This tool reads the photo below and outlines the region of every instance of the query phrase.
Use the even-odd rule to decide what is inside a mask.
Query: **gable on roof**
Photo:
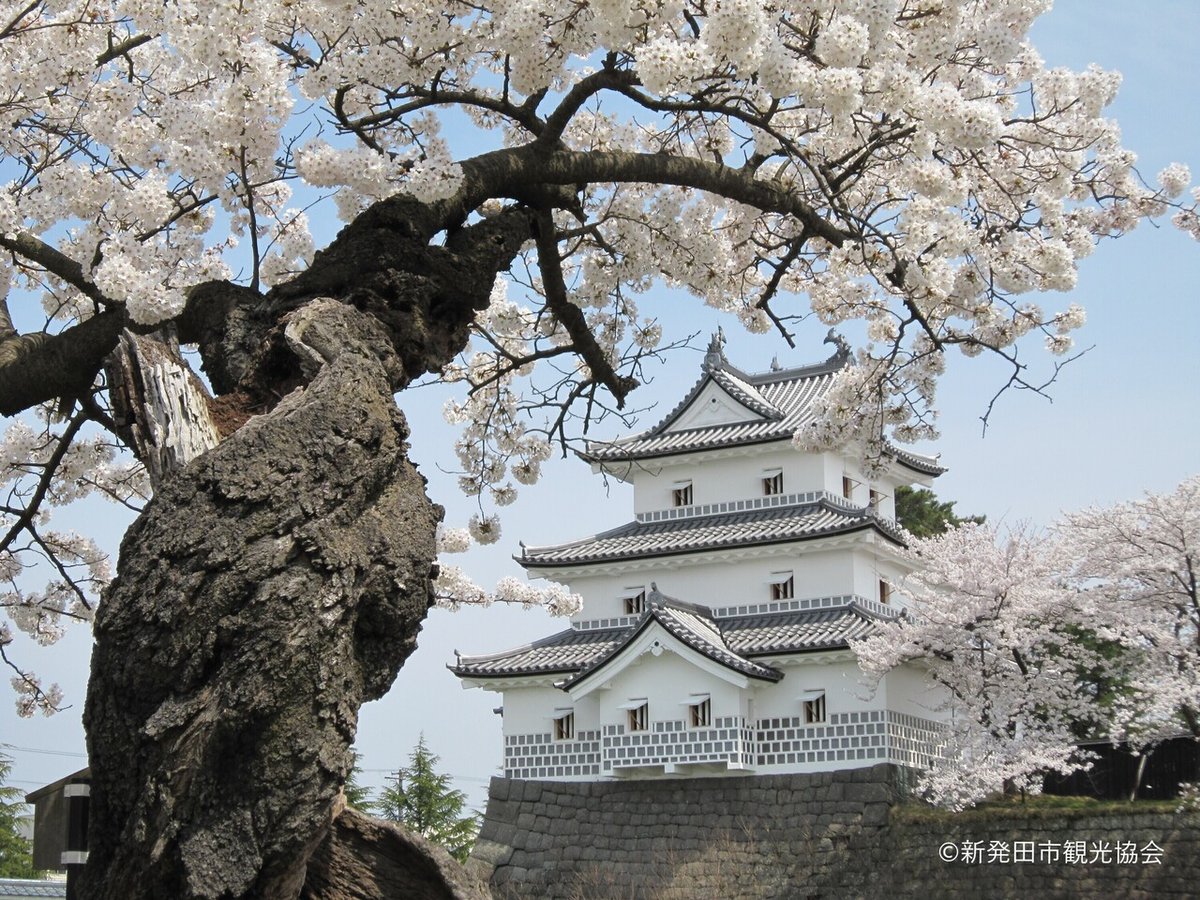
[[[743,676],[778,680],[778,671],[755,661],[759,658],[845,649],[851,641],[869,636],[883,620],[893,618],[897,613],[854,595],[713,610],[652,594],[651,607],[639,617],[603,621],[596,627],[575,627],[524,646],[481,656],[460,656],[450,669],[461,678],[480,681],[519,679],[529,676],[554,679],[564,689],[617,661],[617,657],[642,636],[650,636],[633,648],[638,653],[653,652],[653,641],[703,667],[720,666],[732,673],[721,677],[735,681]],[[608,681],[617,669],[609,669],[596,683]],[[692,652],[708,661],[701,663]]]
[[[787,369],[773,366],[770,371],[752,375],[737,368],[725,358],[720,341],[715,335],[703,362],[703,373],[687,395],[655,427],[614,441],[591,441],[579,455],[591,464],[623,463],[715,449],[787,441],[817,417],[821,398],[831,389],[838,373],[852,364],[848,345],[831,331],[825,342],[837,345],[834,353],[823,362]],[[936,476],[945,471],[937,459],[895,447],[886,440],[883,453],[920,476]],[[609,469],[622,478],[618,469]]]
[[[671,652],[693,666],[739,687],[746,687],[752,679],[774,682],[783,678],[782,673],[772,667],[746,659],[730,650],[709,611],[704,608],[669,600],[655,592],[641,621],[627,636],[589,666],[564,682],[561,687],[577,700],[606,683],[648,653],[658,656],[665,652]]]
[[[660,433],[670,433],[695,430],[710,427],[764,421],[768,417],[746,404],[711,376],[706,376],[689,403],[671,420],[660,426]]]

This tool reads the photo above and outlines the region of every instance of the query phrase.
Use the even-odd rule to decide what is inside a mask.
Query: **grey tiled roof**
[[[903,542],[903,536],[892,522],[877,517],[868,510],[842,507],[825,499],[795,505],[652,522],[635,521],[591,537],[565,544],[525,548],[519,561],[527,570],[621,559],[625,560],[701,551],[727,547],[782,543],[873,527],[897,542]]]
[[[632,629],[624,628],[585,630],[569,629],[518,648],[482,656],[459,656],[458,663],[450,668],[459,676],[490,675],[514,676],[527,674],[574,673],[592,663],[626,638]]]
[[[875,630],[881,617],[864,611],[852,603],[841,608],[735,617],[721,621],[722,635],[729,648],[740,655],[747,656],[794,652],[798,648],[813,650],[846,647],[850,640],[865,638]]]
[[[524,647],[485,656],[461,657],[451,669],[461,677],[504,677],[535,674],[569,674],[563,686],[575,684],[597,671],[654,621],[690,648],[729,668],[755,678],[776,681],[782,677],[780,671],[752,660],[754,656],[795,654],[848,647],[849,640],[867,637],[883,618],[864,610],[851,600],[841,607],[771,613],[755,613],[714,619],[706,608],[666,598],[653,592],[646,612],[632,625],[623,628],[595,630],[571,629]]]
[[[624,640],[568,681],[567,685],[579,682],[602,668],[606,662],[614,657],[653,622],[657,622],[669,633],[694,650],[734,671],[763,680],[778,681],[783,676],[777,670],[748,660],[731,651],[722,637],[721,629],[705,608],[664,599],[651,599],[646,613]],[[651,597],[663,597],[655,592]]]
[[[595,462],[636,460],[736,445],[751,444],[788,439],[814,419],[814,403],[828,391],[836,374],[848,364],[848,354],[836,353],[825,362],[803,367],[756,374],[745,373],[729,364],[723,355],[710,349],[702,375],[682,401],[655,426],[644,432],[614,441],[589,443],[581,455],[586,460]],[[668,430],[710,382],[714,382],[751,412],[743,422],[673,431]],[[896,448],[887,443],[885,451],[902,464],[923,474],[937,475],[945,471],[936,459]]]

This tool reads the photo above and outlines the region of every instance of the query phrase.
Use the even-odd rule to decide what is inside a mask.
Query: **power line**
[[[22,747],[6,743],[0,743],[0,748],[6,751],[10,750],[18,752],[86,759],[86,754],[83,753],[41,748]]]

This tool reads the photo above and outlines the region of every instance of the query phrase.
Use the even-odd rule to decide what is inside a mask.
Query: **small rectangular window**
[[[782,469],[769,469],[764,471],[762,478],[763,492],[764,496],[768,496],[779,495],[783,493],[783,474]]]
[[[648,703],[643,702],[642,704],[627,711],[627,718],[628,730],[631,732],[648,730]]]
[[[639,615],[645,611],[646,601],[645,586],[626,587],[622,596],[623,610],[625,615]]]
[[[852,499],[855,482],[847,475],[843,475],[842,480],[842,494],[845,499]]]
[[[880,492],[873,488],[869,490],[869,505],[873,508],[878,508],[883,496]]]
[[[805,724],[821,724],[826,722],[826,702],[824,692],[809,692],[811,696],[803,701],[803,716]]]
[[[887,581],[880,579],[878,583],[879,602],[886,605],[890,602],[891,590],[891,586]]]
[[[554,720],[555,725],[554,730],[555,740],[562,741],[575,739],[575,717],[573,711],[556,716]]]
[[[707,727],[711,726],[711,701],[708,697],[701,701],[689,705],[689,720],[691,728]]]
[[[673,486],[672,492],[673,504],[676,507],[681,507],[693,505],[693,488],[691,480],[676,482]]]
[[[794,576],[791,571],[772,573],[769,583],[769,595],[771,600],[779,600],[792,599],[794,595]]]

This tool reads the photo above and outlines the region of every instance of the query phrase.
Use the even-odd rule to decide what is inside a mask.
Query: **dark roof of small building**
[[[836,503],[823,496],[801,495],[805,501],[791,505],[675,518],[664,521],[635,521],[587,538],[563,544],[524,548],[518,560],[526,569],[536,569],[699,552],[723,548],[794,542],[869,528],[875,529],[896,543],[904,543],[903,534],[892,521],[880,518],[871,510]]]
[[[26,795],[25,802],[34,804],[43,797],[62,790],[68,784],[88,781],[91,775],[90,766],[79,770],[56,781],[39,788]]]
[[[685,397],[656,425],[644,432],[610,442],[590,442],[580,456],[591,462],[625,462],[724,447],[787,440],[816,417],[815,404],[832,386],[835,375],[851,363],[848,348],[832,331],[825,341],[837,344],[837,350],[829,359],[816,364],[755,374],[746,373],[729,363],[715,337],[705,357],[702,375]],[[713,426],[671,430],[673,426],[710,382],[714,383],[749,411],[745,421]],[[934,458],[902,450],[885,442],[885,452],[901,464],[924,475],[939,475],[945,470]]]
[[[728,668],[753,678],[776,681],[783,676],[777,669],[756,661],[753,657],[780,656],[846,648],[850,641],[869,636],[887,616],[866,608],[867,604],[853,597],[843,598],[840,606],[765,612],[752,607],[744,614],[715,616],[710,609],[665,597],[655,590],[648,597],[646,610],[629,624],[617,627],[589,628],[586,623],[525,646],[483,656],[460,656],[451,670],[461,677],[504,678],[524,675],[567,674],[560,686],[576,684],[600,669],[655,622],[688,647]]]
[[[0,878],[0,900],[9,900],[9,898],[63,898],[67,896],[65,880],[37,880]]]

